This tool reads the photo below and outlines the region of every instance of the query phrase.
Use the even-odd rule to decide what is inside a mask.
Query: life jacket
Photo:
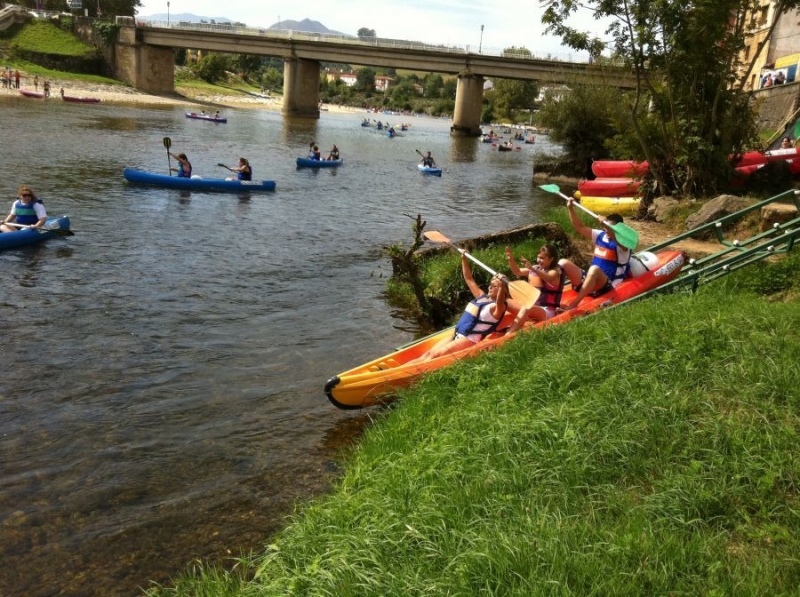
[[[184,166],[182,162],[178,161],[178,168],[177,177],[187,178],[191,178],[191,166],[188,171],[188,173],[184,168]]]
[[[21,200],[17,200],[14,205],[15,222],[24,225],[32,225],[38,222],[39,218],[36,213],[34,206],[36,203],[43,205],[43,201],[36,199],[27,205],[23,204]]]
[[[470,302],[456,325],[456,332],[466,336],[473,334],[480,334],[483,338],[495,331],[500,322],[502,315],[495,321],[492,321],[493,317],[491,314],[492,307],[496,304],[487,294],[483,294]],[[489,318],[483,318],[484,315]]]
[[[433,167],[434,161],[432,157],[423,157],[423,166],[428,167]]]
[[[600,267],[612,285],[615,281],[624,279],[627,275],[629,266],[627,262],[623,264],[619,264],[618,248],[618,244],[614,241],[609,240],[604,230],[597,235],[595,242],[594,254],[591,264]]]
[[[248,170],[246,172],[240,171],[237,175],[238,180],[251,181],[252,179],[252,167],[248,166]]]
[[[566,281],[566,274],[562,267],[558,267],[560,274],[559,280],[556,285],[551,285],[541,278],[543,285],[539,287],[540,294],[535,303],[537,306],[559,308],[562,294]]]

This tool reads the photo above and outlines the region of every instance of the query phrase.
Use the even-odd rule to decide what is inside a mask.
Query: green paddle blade
[[[637,231],[623,223],[612,224],[606,221],[604,222],[614,231],[617,242],[624,247],[630,250],[634,250],[638,243],[638,235]]]
[[[560,189],[558,185],[553,184],[549,184],[547,185],[540,185],[539,188],[547,192],[556,194],[560,194]]]

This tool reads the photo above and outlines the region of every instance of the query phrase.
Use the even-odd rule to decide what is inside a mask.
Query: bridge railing
[[[226,23],[205,23],[152,21],[137,19],[135,25],[145,28],[163,28],[257,36],[279,40],[319,41],[375,47],[379,48],[444,52],[457,54],[525,59],[541,59],[566,62],[586,62],[588,61],[572,53],[556,54],[551,52],[538,54],[521,49],[517,51],[511,49],[479,47],[480,53],[469,45],[464,46],[448,44],[430,44],[416,41],[338,34],[308,32],[280,29],[264,29]]]

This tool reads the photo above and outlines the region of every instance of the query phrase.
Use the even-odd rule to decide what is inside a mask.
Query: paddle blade
[[[509,289],[511,296],[511,298],[520,303],[526,308],[533,306],[539,296],[540,291],[529,283],[521,280],[509,282]]]
[[[552,184],[549,184],[545,185],[540,185],[539,188],[547,192],[561,195],[560,189],[558,185]]]
[[[163,140],[163,144],[166,149],[169,150],[171,146],[171,139],[168,137],[164,137]]]
[[[623,223],[616,224],[611,224],[610,227],[614,231],[617,242],[624,247],[631,250],[635,249],[638,243],[638,232],[629,226]]]
[[[432,242],[451,244],[451,240],[440,232],[435,230],[433,231],[427,231],[423,233],[424,237]]]

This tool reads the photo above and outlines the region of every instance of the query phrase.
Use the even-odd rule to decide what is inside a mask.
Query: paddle
[[[534,287],[526,281],[517,280],[509,282],[509,287],[512,298],[520,303],[527,308],[533,305],[539,296],[539,290]],[[494,276],[498,273],[485,264],[480,261],[465,250],[454,245],[449,238],[438,231],[428,231],[423,233],[426,239],[434,242],[447,244],[454,249],[481,267]]]
[[[33,229],[38,232],[42,233],[47,232],[53,232],[57,235],[62,236],[73,236],[75,233],[68,229],[63,229],[58,226],[34,227],[30,225],[24,225],[13,222],[7,222],[6,225],[15,227],[23,229]]]
[[[228,169],[228,170],[233,172],[234,170],[226,165],[222,163],[218,163],[217,166],[222,167]]]
[[[623,223],[618,223],[614,224],[605,219],[600,217],[575,200],[574,204],[613,230],[617,240],[622,246],[631,250],[635,249],[638,243],[638,232],[629,226]],[[547,192],[557,194],[569,202],[570,198],[560,192],[560,188],[553,183],[548,185],[539,185],[541,189]]]
[[[166,149],[167,153],[168,161],[168,170],[170,177],[172,171],[171,167],[170,154],[169,150],[171,146],[171,139],[168,137],[164,137],[163,140],[163,144]]]

